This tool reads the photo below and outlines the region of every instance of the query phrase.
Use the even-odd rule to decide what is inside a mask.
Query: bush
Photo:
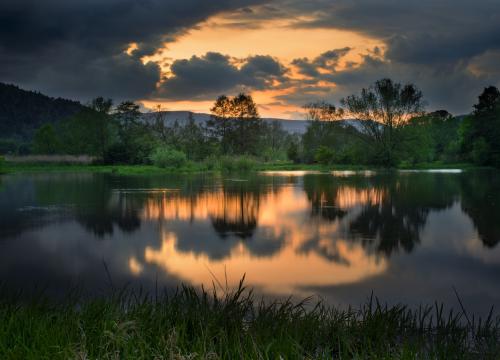
[[[326,165],[330,164],[334,162],[335,152],[334,150],[329,148],[325,146],[320,146],[316,151],[314,157],[316,162],[320,163],[321,164]]]
[[[171,167],[174,168],[179,168],[183,166],[187,163],[187,157],[184,152],[173,149],[166,147],[160,147],[155,149],[150,157],[150,159],[155,166],[163,168]]]
[[[2,173],[5,162],[5,160],[1,155],[0,157],[0,173]]]
[[[125,144],[119,143],[115,143],[105,150],[103,157],[104,164],[112,165],[121,164],[128,164],[131,162],[132,154],[129,148],[124,145]]]
[[[252,158],[248,156],[242,156],[232,157],[226,156],[221,158],[220,162],[220,166],[222,171],[235,172],[245,172],[250,171],[256,167],[256,161]]]

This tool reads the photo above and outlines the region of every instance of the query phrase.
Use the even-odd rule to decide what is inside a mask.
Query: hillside
[[[49,122],[57,122],[74,114],[80,111],[85,107],[78,102],[59,98],[53,98],[37,92],[22,90],[16,86],[0,83],[0,138],[30,139],[33,135],[34,131],[43,124]]]

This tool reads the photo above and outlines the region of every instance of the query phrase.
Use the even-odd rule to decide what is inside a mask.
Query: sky
[[[216,97],[222,94],[250,93],[258,103],[261,116],[299,119],[304,117],[303,105],[315,101],[327,101],[337,105],[342,97],[356,92],[385,76],[399,82],[416,84],[423,91],[428,110],[445,109],[455,114],[469,113],[483,87],[491,85],[500,86],[500,0],[181,0],[1,0],[0,5],[0,81],[47,94],[86,102],[97,96],[109,97],[116,101],[135,100],[150,109],[185,110],[208,112]]]

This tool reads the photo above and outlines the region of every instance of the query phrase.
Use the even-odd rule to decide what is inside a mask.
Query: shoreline
[[[175,174],[218,173],[226,171],[224,170],[208,166],[202,163],[191,163],[186,166],[179,168],[162,168],[151,165],[98,165],[76,164],[46,163],[15,163],[5,162],[0,170],[0,174],[32,173],[49,172],[81,172],[104,173],[127,175],[146,175]],[[490,167],[482,167],[471,164],[463,163],[437,163],[417,164],[413,166],[401,166],[393,168],[384,168],[375,166],[363,165],[332,165],[281,163],[258,163],[251,169],[247,169],[243,172],[251,173],[269,171],[314,171],[327,173],[334,171],[397,171],[402,170],[406,171],[417,170],[457,170],[494,169]]]

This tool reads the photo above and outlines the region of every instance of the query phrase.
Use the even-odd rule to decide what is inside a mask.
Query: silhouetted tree
[[[97,97],[90,102],[89,107],[95,111],[101,113],[105,114],[109,114],[111,111],[113,104],[113,100],[111,99],[105,99],[102,97]]]
[[[492,165],[500,167],[500,91],[495,87],[491,86],[484,89],[478,99],[478,103],[474,105],[474,110],[473,114],[465,119],[461,127],[462,141],[462,150],[465,155],[466,159],[471,160],[476,163],[486,165]]]
[[[207,122],[207,127],[213,139],[219,142],[221,146],[221,150],[223,154],[250,154],[255,155],[259,149],[262,133],[263,135],[263,123],[258,113],[257,106],[250,95],[241,94],[231,98],[224,95],[218,98],[211,110],[212,114],[211,119]]]
[[[475,113],[476,115],[485,113],[489,113],[496,110],[500,104],[500,92],[497,88],[493,86],[489,86],[483,90],[482,94],[478,98],[478,103],[474,105]]]
[[[154,137],[147,124],[142,119],[142,115],[139,110],[140,106],[130,101],[126,101],[119,104],[115,110],[114,116],[118,125],[119,142],[115,144],[110,150],[107,157],[109,159],[118,158],[119,162],[136,163],[141,163],[146,162],[153,149],[156,145]]]

